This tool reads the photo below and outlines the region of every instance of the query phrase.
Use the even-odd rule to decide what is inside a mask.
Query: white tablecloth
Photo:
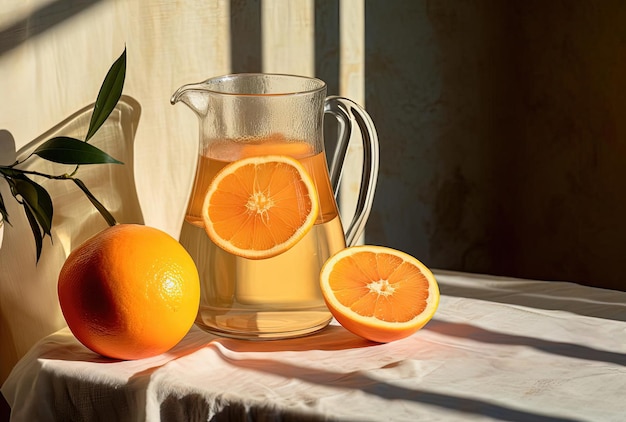
[[[251,342],[214,337],[194,327],[180,344],[169,353],[140,361],[116,361],[97,356],[78,343],[66,328],[42,340],[19,362],[1,389],[12,408],[12,421],[75,421],[196,421],[247,420],[454,421],[483,420],[524,421],[626,421],[626,293],[585,287],[569,283],[522,280],[435,271],[443,296],[434,320],[412,337],[385,345],[364,341],[335,324],[315,335],[299,339],[265,342]]]

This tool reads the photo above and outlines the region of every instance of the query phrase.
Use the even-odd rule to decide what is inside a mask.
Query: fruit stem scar
[[[386,280],[381,279],[377,281],[373,281],[367,284],[367,286],[371,292],[376,293],[382,296],[388,296],[393,295],[394,291],[395,291],[395,287]]]

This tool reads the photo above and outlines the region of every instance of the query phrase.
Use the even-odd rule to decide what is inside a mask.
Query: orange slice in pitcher
[[[215,177],[209,187],[205,197],[202,210],[205,230],[213,242],[223,249],[233,254],[250,259],[263,259],[275,256],[288,250],[307,234],[313,226],[317,217],[319,206],[314,183],[302,165],[296,159],[279,155],[269,155],[244,158],[233,162],[224,167]]]
[[[323,266],[320,277],[322,293],[329,309],[337,321],[348,330],[364,338],[378,342],[388,342],[406,337],[414,333],[424,326],[433,316],[438,306],[440,295],[438,285],[431,271],[417,259],[403,252],[387,247],[367,245],[346,248],[329,258]]]

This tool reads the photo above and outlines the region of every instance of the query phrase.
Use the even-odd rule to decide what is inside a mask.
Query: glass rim
[[[313,94],[321,92],[327,88],[327,84],[322,80],[318,78],[300,75],[284,73],[274,73],[252,72],[250,73],[233,73],[212,77],[202,82],[206,91],[220,95],[231,96],[258,97],[285,96],[291,96]],[[292,82],[300,82],[302,89],[282,89],[270,92],[259,93],[249,92],[234,92],[223,89],[216,88],[220,82],[229,82],[243,79],[261,79],[282,80]],[[307,88],[306,83],[312,84]]]

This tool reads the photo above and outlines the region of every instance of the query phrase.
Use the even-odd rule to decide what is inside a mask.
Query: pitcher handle
[[[345,233],[346,246],[354,246],[365,227],[371,210],[378,177],[379,157],[379,148],[377,132],[371,119],[367,112],[352,100],[336,96],[330,96],[325,99],[324,112],[333,115],[338,121],[339,138],[335,148],[332,161],[329,169],[331,185],[336,198],[338,194],[338,189],[347,152],[349,142],[352,132],[353,118],[360,130],[363,146],[363,167],[358,198],[353,218]]]

